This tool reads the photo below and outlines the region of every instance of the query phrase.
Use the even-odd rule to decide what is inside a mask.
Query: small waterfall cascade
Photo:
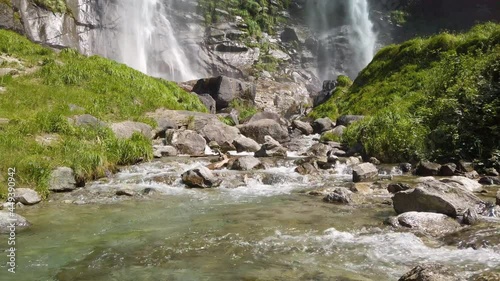
[[[341,74],[346,74],[354,79],[360,71],[370,62],[374,55],[377,41],[377,37],[373,29],[373,24],[370,19],[369,14],[369,9],[367,0],[311,0],[306,2],[306,15],[309,26],[316,36],[317,41],[316,48],[312,50],[318,56],[317,74],[322,80],[333,79]]]
[[[103,28],[99,32],[93,47],[95,53],[126,64],[131,67],[149,75],[176,81],[184,81],[198,78],[197,73],[192,69],[191,64],[186,54],[176,36],[169,12],[169,7],[174,0],[107,0],[99,3]]]

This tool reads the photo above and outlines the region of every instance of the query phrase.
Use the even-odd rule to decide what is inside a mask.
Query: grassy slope
[[[72,167],[81,179],[89,179],[104,175],[107,171],[111,171],[119,164],[133,163],[139,159],[151,158],[151,142],[138,135],[127,141],[116,139],[109,129],[76,128],[68,123],[67,117],[79,114],[91,114],[105,121],[116,121],[129,120],[142,121],[154,125],[152,121],[143,117],[144,113],[160,107],[200,111],[206,111],[197,97],[183,91],[174,83],[150,77],[121,64],[97,56],[85,57],[72,50],[67,50],[57,53],[32,43],[25,38],[10,31],[0,30],[0,54],[6,55],[20,59],[23,66],[15,66],[21,70],[34,70],[18,77],[6,76],[0,77],[0,86],[5,88],[6,92],[0,94],[0,118],[10,118],[9,124],[0,127],[0,196],[5,196],[5,178],[8,167],[17,167],[18,184],[37,188],[42,194],[47,194],[47,177],[51,169],[57,166],[64,165]],[[35,141],[35,137],[49,133],[59,135],[61,139],[56,145],[42,146]]]
[[[400,161],[421,158],[447,159],[451,160],[456,157],[469,158],[486,158],[498,152],[500,135],[499,123],[500,109],[499,79],[500,65],[500,25],[490,23],[477,26],[465,34],[451,34],[445,33],[428,38],[416,38],[399,45],[391,45],[380,50],[371,63],[361,73],[349,90],[340,92],[330,100],[331,106],[317,107],[313,113],[316,117],[350,113],[370,115],[374,118],[369,118],[348,130],[345,140],[351,143],[361,141],[369,154],[377,156],[387,161]]]

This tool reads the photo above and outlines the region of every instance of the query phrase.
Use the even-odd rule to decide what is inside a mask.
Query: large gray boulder
[[[177,150],[175,147],[171,146],[163,145],[159,145],[161,146],[153,146],[153,156],[156,158],[167,157],[172,156],[176,156],[177,154]]]
[[[263,166],[260,160],[252,156],[243,156],[245,157],[240,157],[234,160],[228,168],[231,170],[248,171],[250,170],[262,168]]]
[[[208,78],[198,80],[192,91],[199,95],[208,94],[216,101],[216,109],[220,110],[229,106],[230,102],[238,98],[248,100],[253,102],[255,99],[256,90],[254,85],[249,83],[244,82],[237,79],[231,78],[224,76],[220,76],[216,77]]]
[[[49,179],[49,191],[59,192],[70,191],[76,189],[76,182],[74,172],[71,168],[67,167],[59,167],[51,172]]]
[[[242,134],[260,143],[265,143],[265,136],[270,136],[274,139],[279,142],[286,142],[290,140],[287,128],[276,121],[271,119],[263,119],[254,122],[250,122],[246,124],[238,126],[239,129]]]
[[[234,149],[233,143],[235,139],[237,139],[240,135],[240,131],[235,127],[229,126],[221,122],[214,123],[210,123],[201,129],[200,134],[208,141],[206,143],[215,142],[225,151]]]
[[[476,210],[481,214],[484,202],[465,188],[451,185],[433,179],[429,179],[418,184],[416,188],[396,193],[393,198],[393,203],[395,211],[399,214],[412,211],[423,212],[431,212],[444,214],[452,217],[456,217],[463,214],[467,209]]]
[[[147,138],[152,138],[153,136],[153,131],[152,127],[147,124],[139,122],[128,121],[124,121],[124,122],[115,123],[111,124],[110,128],[114,133],[117,138],[126,139],[130,138],[135,133],[139,133],[143,135]]]
[[[287,121],[283,119],[280,115],[272,112],[266,111],[262,111],[264,112],[259,112],[255,114],[246,120],[245,121],[244,119],[245,123],[249,123],[258,121],[266,119],[271,119],[281,124],[282,125],[287,125]]]
[[[202,136],[195,132],[190,130],[168,130],[166,133],[166,142],[171,145],[175,147],[180,154],[185,154],[193,156],[200,156],[205,154],[205,149],[207,144],[206,140]]]
[[[453,176],[450,178],[441,179],[441,183],[442,182],[452,185],[462,187],[471,192],[474,192],[479,191],[482,189],[482,185],[477,181],[461,176]]]
[[[25,218],[18,214],[5,211],[0,211],[0,233],[10,233],[13,229],[14,228],[11,229],[12,224],[16,225],[15,226],[15,230],[18,231],[27,228],[32,225]]]
[[[292,123],[293,127],[299,130],[302,134],[307,135],[309,135],[313,133],[313,128],[308,122],[304,122],[299,120],[294,120]]]
[[[398,281],[465,281],[466,279],[455,274],[453,270],[442,265],[436,264],[426,264],[417,266],[410,271],[403,275]]]
[[[346,127],[354,123],[363,119],[364,119],[364,116],[360,115],[343,115],[339,117],[338,117],[336,121],[336,125],[339,126],[341,125]]]
[[[250,138],[241,135],[233,141],[233,145],[235,146],[237,152],[255,152],[259,150],[260,150],[261,146],[254,140]]]
[[[207,94],[200,94],[202,95],[198,95],[198,97],[203,104],[204,104],[207,109],[209,113],[214,114],[216,113],[216,102],[212,97],[211,95]]]
[[[14,199],[16,203],[19,202],[25,205],[33,205],[38,203],[42,200],[40,196],[35,190],[27,188],[17,188],[15,191],[14,195]]]
[[[353,166],[352,170],[353,176],[353,182],[371,181],[372,180],[376,179],[378,176],[378,170],[376,166],[370,163],[364,163]]]
[[[215,177],[213,173],[209,169],[205,167],[200,167],[185,172],[181,175],[183,183],[192,188],[210,188],[220,186],[221,180]]]
[[[280,143],[275,140],[270,136],[265,136],[265,141],[260,150],[256,152],[255,152],[254,156],[257,157],[287,157],[287,149],[283,147]]]
[[[322,133],[332,129],[336,126],[335,125],[331,119],[327,117],[323,117],[325,118],[320,118],[315,120],[312,125],[313,128],[315,133]]]
[[[326,195],[323,199],[324,202],[333,203],[348,204],[352,202],[352,192],[346,188],[344,187],[337,187],[330,193]]]
[[[415,174],[419,176],[425,176],[423,177],[430,176],[437,176],[441,168],[441,165],[439,164],[426,161],[422,161],[417,165],[416,169]]]
[[[446,215],[442,214],[426,212],[407,212],[394,217],[389,218],[386,222],[390,225],[397,228],[407,228],[435,236],[453,232],[460,229],[461,225],[454,219],[451,218]]]

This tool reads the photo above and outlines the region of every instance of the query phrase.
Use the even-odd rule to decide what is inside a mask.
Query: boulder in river
[[[76,182],[74,172],[71,168],[67,167],[59,167],[51,172],[49,179],[49,190],[57,192],[67,191],[71,191],[76,189]]]
[[[454,177],[441,179],[441,182],[447,183],[451,185],[455,185],[466,189],[471,192],[475,192],[480,190],[482,189],[482,185],[477,181],[470,179],[466,177],[458,176],[452,176]]]
[[[260,160],[252,156],[243,156],[245,157],[240,157],[234,160],[229,167],[230,170],[234,170],[247,171],[262,168],[263,166]]]
[[[409,185],[405,183],[392,183],[388,185],[387,189],[390,193],[394,194],[398,192],[408,190],[413,188]]]
[[[4,211],[0,211],[0,233],[9,233],[13,230],[10,229],[12,223],[16,225],[15,230],[18,231],[27,228],[32,225],[25,219],[25,218],[18,214]]]
[[[234,148],[233,144],[234,140],[240,136],[240,131],[235,127],[229,126],[221,122],[210,122],[200,130],[200,134],[206,138],[207,142],[215,141],[220,146],[223,151],[233,150]]]
[[[265,136],[269,135],[271,137],[279,142],[285,142],[289,141],[289,136],[287,128],[276,121],[272,119],[264,119],[260,120],[247,123],[246,124],[237,126],[242,134],[260,143],[265,143]]]
[[[330,193],[326,195],[323,199],[323,201],[330,203],[335,203],[348,204],[352,202],[352,192],[346,188],[344,187],[337,187]]]
[[[233,142],[234,147],[235,145],[236,150],[238,153],[243,152],[254,152],[258,151],[261,147],[256,141],[250,138],[240,135]]]
[[[371,181],[372,180],[376,179],[378,176],[378,170],[376,166],[370,163],[364,163],[356,165],[352,167],[353,175],[353,182]]]
[[[421,176],[437,176],[441,168],[441,165],[439,164],[426,161],[423,161],[419,163],[416,168],[416,175]]]
[[[185,154],[193,156],[197,156],[204,155],[206,144],[206,140],[200,135],[193,131],[189,130],[168,130],[166,133],[166,139],[167,143],[175,147],[180,154]]]
[[[312,126],[314,130],[314,133],[318,133],[320,134],[324,132],[328,131],[334,128],[336,126],[335,125],[331,119],[327,117],[323,117],[325,118],[321,118],[317,119],[314,121]]]
[[[41,197],[39,195],[35,190],[27,188],[17,188],[15,191],[14,199],[16,203],[19,202],[25,205],[33,205],[38,203],[41,201]]]
[[[448,163],[443,165],[442,165],[439,171],[439,176],[452,176],[455,174],[457,165],[453,163]]]
[[[462,226],[455,219],[451,218],[446,215],[442,214],[426,212],[406,212],[395,217],[391,217],[385,222],[393,227],[400,228],[407,228],[425,233],[434,236],[438,236],[442,235],[446,233],[450,233],[458,230]]]
[[[293,127],[299,130],[302,134],[307,135],[309,135],[313,133],[313,128],[308,122],[304,122],[299,120],[294,120],[292,123]]]
[[[449,268],[442,265],[433,263],[434,264],[429,264],[419,265],[414,268],[410,271],[403,275],[398,281],[465,281],[466,279],[455,274],[453,270]]]
[[[447,184],[433,179],[428,179],[418,184],[416,188],[396,193],[393,198],[393,203],[395,211],[399,214],[412,211],[423,212],[431,212],[444,214],[452,217],[456,217],[463,214],[468,208],[481,210],[483,208],[484,202],[476,196],[466,189],[461,187]]]
[[[182,174],[182,179],[183,183],[192,188],[210,188],[219,186],[221,184],[221,180],[214,176],[214,175],[208,168],[204,167],[201,167],[193,169],[187,171]]]
[[[287,149],[282,146],[281,145],[278,141],[274,140],[271,136],[266,135],[264,139],[265,139],[265,143],[262,145],[260,150],[256,152],[254,156],[257,157],[287,157]]]
[[[175,147],[171,146],[166,146],[163,145],[159,146],[153,146],[153,156],[156,158],[167,157],[172,156],[176,156],[177,154],[177,150]]]

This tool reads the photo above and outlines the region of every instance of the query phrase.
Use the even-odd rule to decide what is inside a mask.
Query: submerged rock
[[[452,233],[446,235],[441,239],[445,244],[451,246],[455,246],[459,248],[471,248],[475,249],[486,248],[494,248],[500,251],[500,223],[480,223],[475,225],[464,228]]]
[[[15,229],[17,231],[27,228],[32,225],[25,218],[18,214],[4,211],[0,211],[0,233],[9,233],[14,229],[10,229],[13,223],[16,226]]]
[[[399,214],[412,211],[423,212],[431,212],[444,214],[452,217],[456,217],[463,214],[468,209],[481,209],[484,202],[476,196],[466,189],[451,185],[432,179],[427,179],[427,180],[418,184],[416,188],[409,190],[396,193],[393,198],[393,203],[395,211]]]
[[[323,201],[326,202],[331,203],[335,203],[348,204],[352,202],[352,192],[346,188],[342,187],[337,187],[330,193],[323,198]]]
[[[454,271],[449,268],[442,265],[436,264],[427,264],[423,265],[419,265],[414,268],[399,279],[399,281],[465,281],[465,279],[455,274]]]
[[[25,205],[33,205],[38,203],[42,200],[38,193],[34,190],[27,188],[17,188],[15,191],[14,199],[16,203],[19,202]]]
[[[441,235],[447,233],[453,232],[457,230],[461,227],[459,223],[455,220],[443,214],[424,212],[407,212],[394,217],[390,217],[385,223],[397,228],[407,228],[418,231],[435,236]]]
[[[59,167],[51,172],[49,179],[49,190],[57,192],[67,191],[71,191],[76,189],[76,182],[74,173],[72,169],[68,167]]]
[[[220,186],[221,180],[215,177],[213,173],[209,169],[205,167],[200,167],[185,172],[181,175],[183,183],[192,188],[210,188]]]

